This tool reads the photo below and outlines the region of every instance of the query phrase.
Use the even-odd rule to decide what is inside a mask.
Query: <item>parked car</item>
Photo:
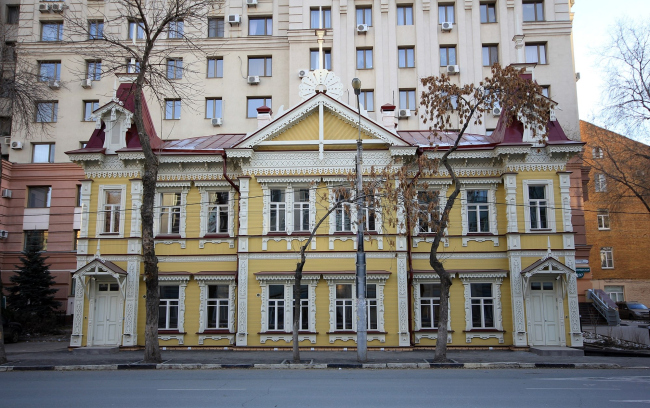
[[[2,321],[4,336],[5,343],[14,343],[18,342],[20,335],[22,331],[22,327],[20,323],[10,321],[3,316],[0,316],[0,318]]]
[[[650,311],[647,306],[641,303],[633,301],[627,302],[616,302],[619,310],[619,315],[621,319],[627,319],[636,320],[634,319],[648,320],[650,317]]]

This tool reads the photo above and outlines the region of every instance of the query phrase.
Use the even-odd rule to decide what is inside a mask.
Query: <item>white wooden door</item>
[[[531,298],[532,308],[531,312],[532,320],[532,331],[531,336],[533,345],[544,346],[560,345],[560,340],[556,292],[556,282],[554,281],[531,282]]]
[[[117,346],[119,341],[119,321],[118,317],[119,313],[119,285],[116,283],[98,283],[95,303],[93,345],[100,346]]]

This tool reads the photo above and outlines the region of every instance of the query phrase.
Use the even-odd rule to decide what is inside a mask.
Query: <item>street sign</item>
[[[583,278],[585,273],[589,273],[590,271],[590,267],[579,267],[577,268],[576,269],[577,277],[579,278]]]

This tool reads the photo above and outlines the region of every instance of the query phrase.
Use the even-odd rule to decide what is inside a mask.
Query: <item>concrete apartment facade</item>
[[[452,78],[460,84],[478,82],[490,73],[489,64],[498,61],[501,65],[535,63],[534,74],[537,82],[548,88],[548,96],[559,104],[556,115],[569,139],[580,141],[572,39],[572,0],[477,0],[390,2],[386,0],[332,1],[260,0],[253,6],[242,0],[228,1],[212,16],[218,29],[210,34],[208,21],[200,30],[185,33],[193,35],[203,51],[201,56],[191,53],[169,56],[183,61],[183,66],[199,73],[177,81],[194,81],[203,92],[181,102],[180,119],[166,119],[165,107],[148,98],[152,120],[162,141],[222,133],[247,133],[257,129],[256,114],[250,115],[249,103],[263,102],[277,112],[299,103],[300,71],[313,69],[312,52],[318,48],[314,29],[322,22],[327,30],[324,46],[330,54],[330,69],[339,76],[346,89],[342,101],[353,105],[354,95],[349,84],[354,76],[361,79],[369,118],[381,121],[380,106],[390,102],[408,113],[398,120],[398,130],[425,129],[417,110],[417,99],[422,90],[419,78],[454,71]],[[2,0],[3,21],[9,21],[9,15],[19,4],[20,10],[16,33],[17,56],[39,67],[44,63],[58,64],[60,89],[54,91],[58,110],[48,134],[36,134],[29,139],[16,131],[6,142],[21,142],[22,148],[12,149],[9,144],[2,144],[3,151],[10,163],[23,165],[26,172],[37,170],[40,177],[30,181],[3,178],[3,188],[26,191],[0,203],[14,217],[26,216],[30,209],[24,198],[30,187],[52,186],[52,204],[61,195],[68,197],[56,213],[71,215],[79,211],[78,198],[72,199],[73,192],[78,191],[84,172],[72,169],[64,152],[80,148],[94,131],[95,123],[88,120],[87,110],[109,102],[115,89],[114,75],[94,79],[90,87],[81,85],[88,78],[89,60],[75,52],[75,45],[57,41],[43,41],[43,25],[62,23],[73,10],[89,21],[98,21],[117,14],[115,3],[100,1],[43,2],[62,5],[59,12],[41,11],[39,2]],[[32,227],[16,219],[0,228],[8,231],[9,238],[1,240],[3,282],[7,282],[23,244],[26,228],[52,232],[54,208],[49,207],[50,218]],[[77,216],[57,241],[62,253],[55,269],[60,286],[59,300],[64,301],[70,293],[71,273],[76,270],[74,225]],[[206,113],[207,99],[220,101],[222,124],[216,128]],[[487,115],[482,125],[473,125],[468,132],[488,135],[497,125],[498,115]],[[130,39],[127,19],[118,24],[106,24],[104,30]],[[258,73],[248,67],[251,59],[270,63],[271,68]],[[215,58],[223,66],[220,74],[208,74],[209,59]],[[43,144],[52,146],[44,163],[34,163],[36,156],[42,161]],[[251,21],[264,23],[263,31],[253,31]],[[67,40],[86,40],[70,37],[63,23],[62,39]],[[259,84],[249,85],[249,75],[260,75]],[[160,48],[169,46],[173,39],[160,40]],[[573,207],[574,217],[582,215],[579,205]],[[233,18],[239,20],[238,24],[227,23]]]

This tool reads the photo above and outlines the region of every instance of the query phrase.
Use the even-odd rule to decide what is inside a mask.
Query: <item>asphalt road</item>
[[[159,408],[174,407],[387,407],[590,407],[629,407],[650,406],[650,371],[637,369],[601,370],[555,370],[551,369],[511,370],[430,370],[239,370],[165,370],[145,371],[139,370],[92,372],[14,372],[0,373],[0,407],[7,408],[19,407],[154,407]]]

